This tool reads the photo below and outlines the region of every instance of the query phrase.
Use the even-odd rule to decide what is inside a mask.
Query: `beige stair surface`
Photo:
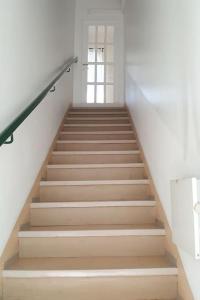
[[[145,171],[143,164],[137,164],[132,163],[128,164],[101,164],[69,165],[47,165],[47,180],[77,180],[75,179],[82,180],[110,180],[125,179],[129,180],[134,179],[146,179]]]
[[[123,107],[102,107],[98,108],[76,107],[71,107],[62,125],[39,186],[37,197],[30,205],[30,217],[29,224],[21,227],[18,233],[19,249],[18,256],[8,262],[3,272],[3,300],[100,300],[177,300],[177,276],[178,272],[175,261],[167,255],[166,246],[166,230],[157,220],[157,204],[152,193],[151,180],[147,177],[146,168],[138,145],[137,136],[132,126],[127,109]]]
[[[56,143],[56,150],[65,151],[93,151],[97,151],[122,150],[137,150],[138,148],[137,144],[135,140],[118,140],[120,141],[114,140],[96,140],[90,141],[92,140],[86,141],[78,141],[72,140],[74,141],[66,140],[58,140]]]
[[[26,271],[32,271],[32,275],[34,278],[34,271],[35,273],[35,277],[40,276],[37,274],[37,270],[45,273],[47,271],[53,271],[58,272],[57,276],[59,276],[59,271],[65,271],[66,276],[89,276],[91,272],[96,272],[103,276],[111,274],[113,276],[127,276],[125,275],[134,276],[140,276],[144,275],[149,276],[150,274],[155,275],[177,275],[177,269],[174,265],[167,257],[163,256],[153,256],[139,257],[136,256],[132,257],[99,257],[73,258],[18,258],[13,262],[9,266],[8,264],[4,273],[4,277],[20,277],[20,271],[22,277],[23,271]],[[49,276],[56,276],[53,274],[49,274]],[[80,271],[79,275],[76,271]],[[30,272],[29,277],[31,277],[31,272]]]
[[[67,131],[65,132],[72,131],[85,132],[90,131],[94,132],[101,131],[107,131],[105,130],[112,131],[125,131],[132,130],[132,128],[131,123],[123,124],[114,124],[116,123],[106,124],[104,121],[104,124],[68,124],[64,124],[62,128],[62,131]]]
[[[58,300],[74,299],[84,300],[93,299],[102,300],[102,288],[103,290],[103,299],[115,299],[120,300],[122,296],[127,300],[144,300],[161,299],[165,300],[175,298],[177,293],[177,269],[166,257],[162,256],[153,257],[116,257],[112,258],[108,257],[80,258],[38,258],[16,259],[12,264],[8,266],[4,272],[4,293],[5,299],[18,299],[22,300],[29,299],[33,300],[42,299],[55,299],[56,296]]]
[[[110,139],[119,140],[131,140],[135,139],[135,135],[133,131],[129,130],[125,131],[81,131],[78,132],[74,131],[61,131],[60,134],[60,139],[63,140],[75,140],[79,141],[84,140],[112,140]]]
[[[153,255],[164,255],[165,251],[164,246],[165,229],[152,224],[138,225],[114,225],[66,226],[61,226],[31,227],[27,230],[20,231],[18,235],[19,237],[20,257],[70,257],[74,256],[78,257],[105,256],[127,256],[134,255],[138,256]]]
[[[156,209],[155,206],[155,201],[151,200],[133,201],[126,201],[108,201],[72,202],[52,202],[48,203],[43,202],[33,203],[31,205],[31,210],[30,215],[31,221],[31,225],[35,226],[60,225],[82,225],[89,224],[87,225],[107,224],[116,224],[120,225],[129,224],[152,224],[155,220]]]
[[[137,150],[134,150],[130,151],[53,151],[52,155],[50,159],[50,164],[94,164],[99,163],[103,164],[112,163],[139,163],[143,161],[141,161],[140,152]]]

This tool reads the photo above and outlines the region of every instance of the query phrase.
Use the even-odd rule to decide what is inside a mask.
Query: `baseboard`
[[[166,239],[165,243],[167,254],[169,254],[172,258],[176,260],[177,265],[178,269],[178,284],[179,300],[194,300],[194,298],[190,287],[187,278],[179,253],[178,249],[174,243],[173,244],[172,235],[172,231],[169,225],[166,214],[163,207],[162,203],[156,189],[153,178],[152,178],[149,166],[144,153],[142,145],[141,145],[139,137],[137,133],[136,127],[133,120],[132,115],[131,115],[128,107],[126,106],[133,128],[135,132],[142,158],[144,162],[145,168],[145,170],[150,180],[150,184],[152,195],[154,195],[156,203],[157,211],[157,217],[158,221],[162,223],[164,226],[166,233]]]

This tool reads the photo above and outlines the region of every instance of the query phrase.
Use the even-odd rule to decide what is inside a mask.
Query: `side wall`
[[[170,180],[183,177],[200,176],[200,103],[199,99],[200,93],[199,81],[200,75],[200,37],[199,33],[200,23],[200,4],[198,0],[167,0],[127,0],[124,9],[125,18],[126,54],[126,99],[133,118],[158,192],[167,216],[169,224],[171,225],[171,211]],[[179,250],[186,272],[196,300],[200,299],[199,279],[200,275],[200,263],[181,249]]]
[[[0,32],[1,40],[0,55],[1,59],[0,78],[0,132],[22,110],[27,106],[30,102],[44,87],[55,74],[58,68],[70,57],[74,55],[74,25],[75,1],[65,0],[54,1],[54,0],[9,0],[0,2]],[[15,141],[12,145],[6,145],[0,148],[0,255],[1,255],[11,232],[30,191],[55,135],[60,124],[64,114],[72,99],[72,74],[67,73],[57,85],[56,92],[48,95],[44,101],[40,105],[15,133],[14,137]]]

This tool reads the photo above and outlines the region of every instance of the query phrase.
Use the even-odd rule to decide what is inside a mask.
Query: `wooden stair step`
[[[85,113],[90,112],[92,113],[99,112],[97,113],[102,112],[111,112],[109,113],[118,112],[128,112],[127,108],[123,107],[115,107],[117,108],[111,107],[100,107],[96,108],[88,107],[86,108],[72,108],[69,110],[69,114],[71,112],[87,112]]]
[[[110,236],[108,237],[119,236],[165,236],[165,229],[161,227],[156,224],[144,224],[134,225],[130,224],[126,225],[122,224],[123,225],[112,225],[114,224],[108,225],[104,225],[92,225],[58,226],[33,226],[18,232],[18,237],[22,238],[49,237],[105,237]]]
[[[177,267],[165,256],[147,256],[143,257],[92,257],[70,258],[18,258],[6,267],[3,272],[4,282],[4,299],[36,300],[40,299],[49,300],[55,300],[59,296],[59,300],[64,300],[68,299],[75,300],[102,300],[102,290],[104,300],[122,300],[122,294],[124,299],[131,300],[175,299],[177,295]]]
[[[43,202],[35,202],[31,203],[31,208],[35,209],[44,208],[86,208],[103,207],[107,207],[105,208],[112,207],[153,207],[157,204],[155,200],[130,200],[128,201],[103,201],[77,202],[49,202],[51,203]]]
[[[116,200],[132,200],[134,199],[141,200],[149,198],[151,195],[150,185],[150,181],[146,179],[140,180],[93,180],[71,181],[44,181],[40,182],[40,195],[41,201],[51,202],[57,199],[57,201],[88,201],[95,200],[93,201]]]
[[[84,257],[76,258],[18,258],[10,264],[6,266],[6,268],[3,272],[3,276],[11,278],[13,277],[18,278],[34,278],[43,276],[54,277],[72,277],[115,276],[119,277],[124,276],[158,276],[177,275],[177,268],[166,256],[142,256],[136,257],[90,257],[82,258]]]
[[[57,186],[86,186],[109,185],[132,185],[148,185],[150,184],[150,180],[148,179],[141,179],[137,180],[95,180],[77,181],[41,181],[40,183],[40,187]]]
[[[49,180],[79,180],[101,180],[134,179],[146,179],[145,169],[143,164],[96,164],[90,165],[92,164],[80,165],[63,165],[48,165],[47,168],[46,179]]]
[[[128,140],[133,140],[135,139],[135,135],[134,131],[130,131],[132,130],[128,131],[84,131],[86,132],[82,131],[61,131],[59,134],[60,139],[65,140],[76,140],[80,141],[85,140]]]
[[[155,201],[151,200],[144,200],[140,201],[134,200],[136,201],[108,201],[72,202],[40,202],[31,204],[30,220],[32,226],[46,226],[50,225],[54,226],[65,225],[92,225],[103,224],[107,225],[112,224],[120,225],[129,224],[150,224],[154,222],[156,217]]]
[[[84,124],[83,127],[87,127],[91,129],[90,127],[94,127],[92,126],[99,127],[108,127],[109,130],[109,127],[126,127],[130,125],[131,125],[131,123],[127,124],[120,124],[120,125],[116,123],[111,124],[109,123],[105,123],[104,121],[103,125],[101,124]],[[80,125],[78,124],[64,124],[64,127],[80,127]]]
[[[104,117],[100,118],[96,117],[98,118],[66,118],[65,123],[66,124],[91,124],[95,126],[97,124],[104,125],[105,127],[105,124],[124,124],[129,125],[130,123],[130,121],[128,117],[112,117],[108,118]]]
[[[57,143],[66,144],[131,144],[133,143],[134,144],[138,142],[135,140],[114,140],[110,139],[112,140],[86,140],[82,141],[81,139],[80,141],[74,140],[76,141],[72,140],[65,140],[67,141],[58,140]]]
[[[118,118],[127,117],[127,118],[129,117],[127,112],[118,112],[112,113],[106,112],[102,113],[98,112],[90,113],[83,112],[85,113],[75,113],[69,112],[66,117],[67,118],[111,118],[120,117]]]
[[[164,255],[165,251],[165,247],[164,243],[165,237],[165,232],[164,228],[156,224],[142,224],[134,225],[130,224],[126,225],[122,224],[123,225],[104,225],[100,225],[50,226],[34,226],[23,229],[18,233],[19,241],[19,251],[20,257],[73,257],[108,256],[128,256],[133,255],[137,256],[152,255]]]
[[[109,124],[106,123],[102,124],[63,124],[62,129],[62,131],[67,131],[65,132],[71,131],[75,132],[77,131],[81,132],[88,131],[95,131],[93,132],[102,131],[123,131],[132,130],[132,126],[130,123],[124,124]]]
[[[107,111],[69,111],[67,115],[67,116],[72,115],[93,115],[91,116],[98,115],[112,115],[110,116],[116,115],[120,115],[120,114],[124,115],[128,115],[128,112],[126,111],[111,111],[113,112]]]
[[[72,164],[68,164],[60,165],[62,164],[54,165],[47,165],[47,169],[58,169],[56,168],[63,169],[94,169],[92,168],[96,169],[101,168],[99,169],[112,168],[142,168],[143,170],[144,166],[145,168],[144,163],[126,163],[122,164],[118,163],[120,164],[78,164],[80,165]]]
[[[85,132],[72,132],[74,131],[70,132],[71,131],[67,132],[60,132],[60,134],[69,135],[88,135],[90,134],[95,135],[93,134],[98,135],[109,135],[116,134],[114,135],[127,134],[133,134],[134,132],[133,130],[121,131],[99,131],[93,132],[95,131],[89,131],[89,130]]]
[[[110,121],[126,120],[127,120],[128,122],[129,118],[128,116],[121,116],[123,117],[115,116],[94,116],[96,117],[92,116],[82,116],[74,117],[76,116],[68,117],[67,115],[66,119],[67,121],[72,120],[77,120],[82,121],[80,120],[92,121],[101,120],[105,121],[109,121],[112,120]]]
[[[100,163],[98,164],[117,163],[141,163],[140,152],[139,150],[131,150],[127,151],[53,151],[50,159],[50,163],[53,164],[93,164]]]
[[[57,140],[55,148],[56,150],[65,151],[93,151],[98,150],[96,151],[121,150],[137,150],[138,148],[137,141],[135,140],[86,140],[82,141],[70,140]]]

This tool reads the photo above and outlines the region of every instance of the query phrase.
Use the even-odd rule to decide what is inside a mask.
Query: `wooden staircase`
[[[172,259],[167,255],[165,247],[166,231],[156,218],[156,205],[145,170],[134,131],[126,108],[71,108],[62,127],[57,141],[46,169],[46,176],[40,183],[40,198],[34,200],[30,208],[30,224],[22,228],[18,234],[19,242],[19,256],[8,263],[3,273],[4,289],[4,300],[123,300],[171,300],[177,298],[177,269]]]

